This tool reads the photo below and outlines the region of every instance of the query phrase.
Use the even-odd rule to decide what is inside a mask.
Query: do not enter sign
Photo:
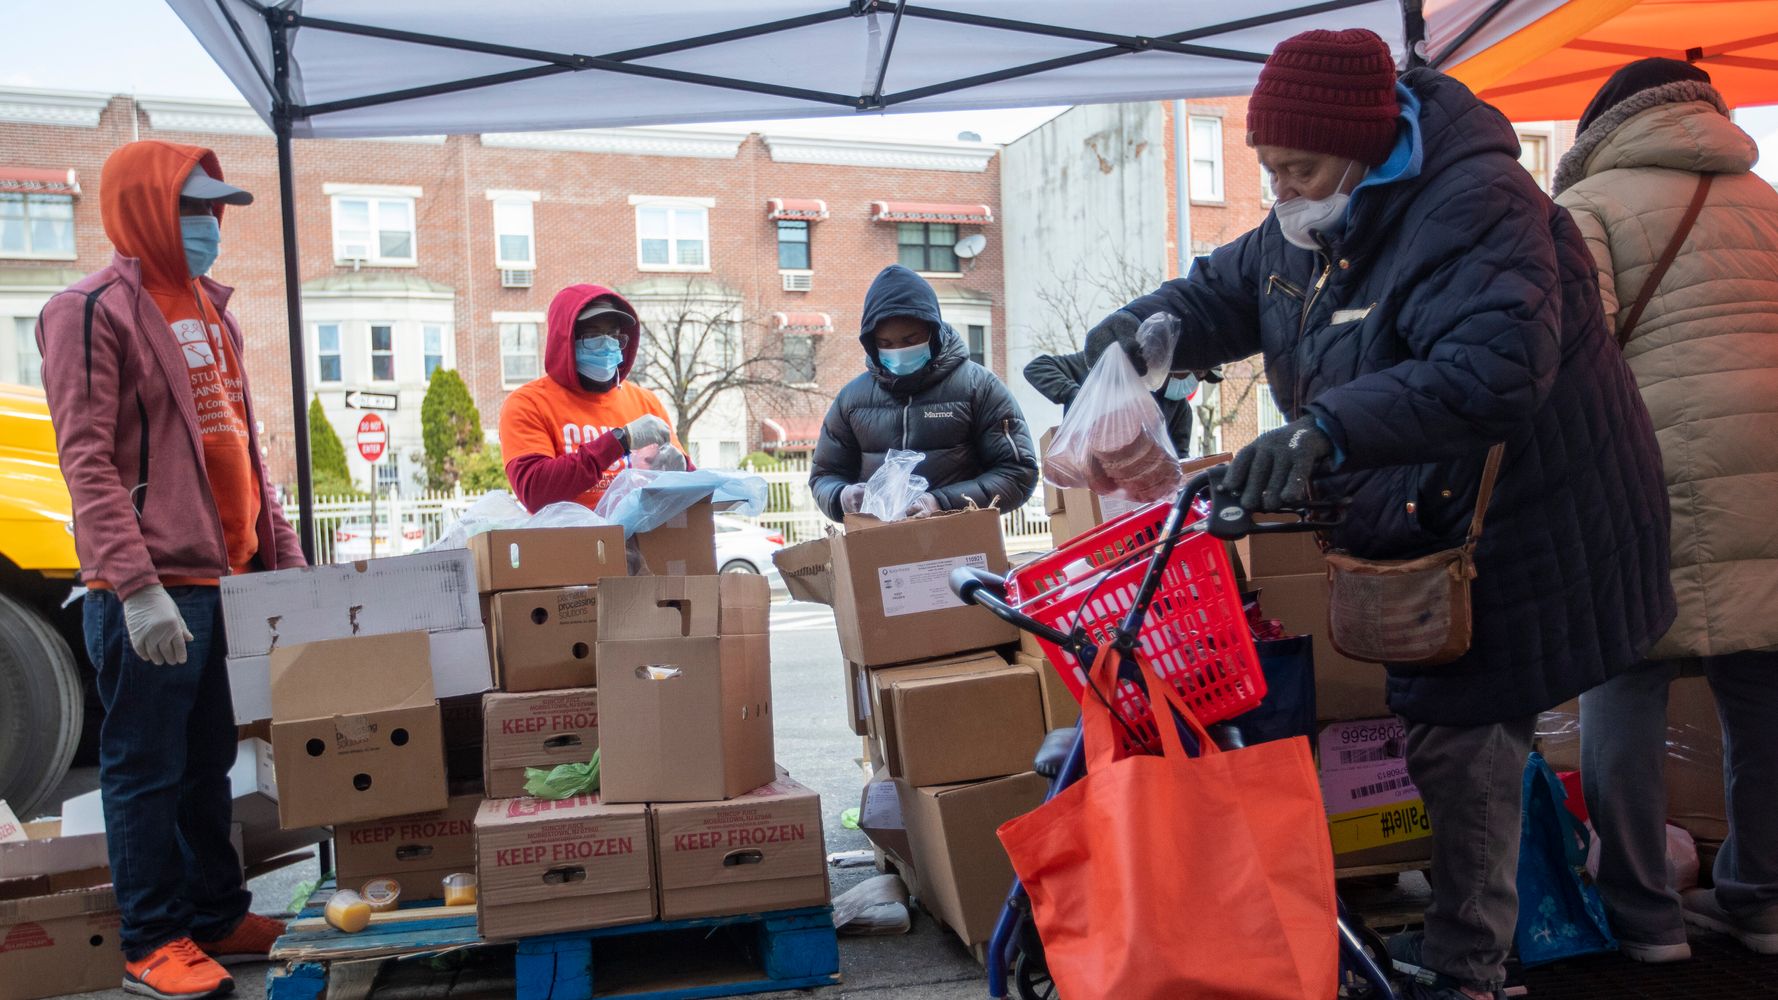
[[[362,417],[357,428],[356,441],[359,452],[366,462],[375,463],[383,456],[387,446],[388,434],[386,426],[381,418],[373,412]]]

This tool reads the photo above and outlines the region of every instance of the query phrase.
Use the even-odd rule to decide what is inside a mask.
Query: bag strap
[[[1677,228],[1642,288],[1617,336],[1620,350],[1624,347],[1662,280],[1673,263],[1683,243],[1693,227],[1702,209],[1713,181],[1713,174],[1705,173],[1700,175],[1692,198]]]
[[[1504,452],[1505,443],[1501,442],[1491,448],[1484,466],[1481,482],[1479,486],[1475,513],[1463,548],[1466,553],[1472,553],[1479,542],[1485,516],[1497,479]]]

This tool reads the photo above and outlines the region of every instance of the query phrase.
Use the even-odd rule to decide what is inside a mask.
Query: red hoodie
[[[554,502],[575,501],[594,508],[614,477],[628,465],[624,451],[613,431],[648,413],[672,423],[656,394],[628,381],[640,340],[640,323],[624,348],[618,385],[606,393],[583,389],[574,361],[574,326],[577,316],[592,300],[604,297],[635,319],[637,312],[622,296],[602,286],[578,283],[557,293],[548,309],[544,375],[512,392],[501,408],[499,430],[507,475],[520,502],[533,511]]]

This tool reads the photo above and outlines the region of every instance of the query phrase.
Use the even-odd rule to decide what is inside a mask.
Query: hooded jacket
[[[554,296],[548,310],[544,362],[545,374],[511,393],[500,409],[499,432],[508,479],[521,503],[533,512],[555,502],[574,501],[593,508],[613,479],[628,465],[628,456],[614,431],[649,413],[672,423],[656,394],[629,381],[643,332],[637,313],[628,301],[611,289],[589,283],[567,286]],[[623,351],[618,385],[604,393],[583,388],[574,360],[574,327],[577,316],[588,303],[605,297],[638,322]]]
[[[57,439],[58,459],[73,502],[75,543],[84,578],[102,581],[125,599],[151,583],[219,579],[230,574],[229,550],[206,462],[201,422],[185,352],[209,345],[180,343],[149,290],[190,286],[179,221],[179,189],[196,163],[217,179],[224,177],[215,154],[206,148],[145,140],[119,148],[106,163],[101,190],[103,224],[116,249],[110,264],[50,299],[40,317],[36,335],[43,358],[43,380]],[[251,389],[241,372],[251,488],[258,490],[253,568],[268,570],[305,565],[298,540],[284,517],[261,464]],[[227,306],[233,290],[205,276],[195,282],[217,315],[236,360],[244,353],[243,334]]]
[[[881,466],[889,449],[909,449],[926,455],[914,472],[928,480],[928,489],[943,510],[961,509],[968,502],[1010,510],[1025,503],[1035,487],[1039,467],[1024,419],[1006,386],[986,368],[969,360],[963,341],[942,318],[936,295],[926,281],[904,266],[890,265],[876,277],[864,301],[861,338],[867,369],[842,388],[827,412],[812,460],[810,485],[820,509],[833,520],[843,520],[839,496],[847,485],[864,482]],[[878,322],[896,315],[924,320],[934,331],[931,360],[916,372],[901,376],[891,374],[880,362],[873,335]]]
[[[1684,81],[1643,90],[1611,107],[1583,132],[1557,169],[1558,202],[1572,211],[1593,255],[1609,327],[1616,335],[1693,196],[1700,173],[1715,175],[1705,205],[1622,351],[1651,414],[1662,454],[1671,509],[1671,572],[1678,603],[1677,622],[1649,654],[1653,657],[1707,656],[1778,647],[1778,518],[1772,517],[1778,490],[1778,191],[1750,171],[1759,153],[1753,140],[1731,121],[1719,95],[1705,82]]]
[[[1022,369],[1026,381],[1048,400],[1062,406],[1065,412],[1071,406],[1090,370],[1087,352],[1082,351],[1066,354],[1037,356]],[[1152,394],[1165,417],[1169,437],[1178,456],[1186,456],[1190,451],[1194,416],[1191,399],[1178,400],[1168,399],[1163,391]]]
[[[1165,308],[1184,322],[1174,366],[1200,370],[1263,351],[1270,385],[1284,414],[1315,417],[1343,454],[1339,466],[1314,480],[1319,496],[1353,498],[1345,523],[1328,535],[1333,546],[1372,559],[1406,559],[1462,544],[1475,507],[1482,467],[1492,444],[1505,442],[1505,456],[1475,557],[1472,648],[1453,664],[1423,669],[1388,667],[1388,705],[1413,723],[1466,726],[1523,720],[1631,668],[1674,620],[1674,597],[1668,581],[1667,497],[1649,415],[1605,325],[1592,258],[1572,216],[1551,202],[1519,164],[1517,136],[1503,116],[1450,77],[1422,68],[1401,77],[1402,126],[1397,148],[1351,195],[1342,236],[1317,252],[1286,243],[1274,217],[1198,262],[1189,275],[1126,307],[1140,317]]]

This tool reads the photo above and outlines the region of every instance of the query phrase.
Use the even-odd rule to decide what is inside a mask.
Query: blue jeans
[[[228,773],[236,758],[237,736],[225,663],[227,648],[217,587],[169,587],[192,638],[184,664],[159,666],[138,657],[129,643],[121,602],[112,591],[89,591],[84,604],[84,633],[105,715],[100,734],[100,783],[113,881],[122,917],[120,941],[127,960],[138,960],[165,943],[188,935],[201,942],[225,939],[247,914],[251,901],[230,836],[232,796]]]

